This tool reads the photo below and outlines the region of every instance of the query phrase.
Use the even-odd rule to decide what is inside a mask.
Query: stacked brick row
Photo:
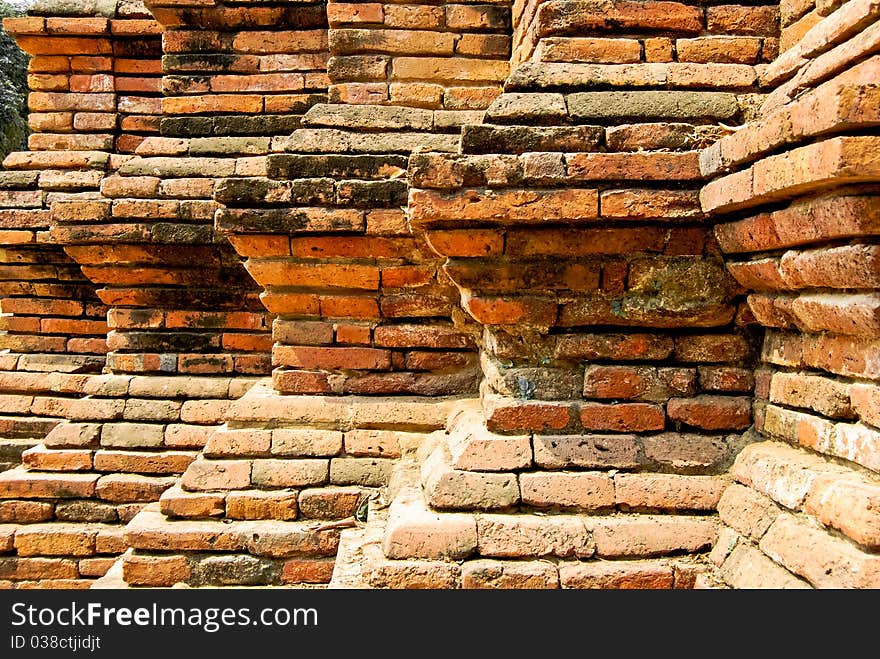
[[[880,257],[880,203],[874,183],[880,182],[880,142],[875,133],[880,120],[877,84],[880,60],[876,54],[880,24],[876,3],[852,0],[838,7],[801,5],[783,12],[809,27],[761,74],[762,83],[770,90],[759,117],[705,151],[700,161],[704,173],[715,178],[702,190],[702,205],[721,221],[716,230],[731,273],[749,292],[747,304],[766,330],[755,392],[755,425],[767,441],[746,447],[731,468],[736,483],[726,490],[718,504],[722,529],[713,556],[723,580],[729,587],[824,588],[876,588],[880,583],[878,498],[880,494],[880,427],[878,382]]]
[[[701,64],[712,63],[753,64],[772,61],[779,52],[779,13],[775,3],[739,4],[735,3],[713,4],[704,7],[671,1],[646,2],[600,2],[593,0],[520,0],[514,6],[512,64],[517,65],[525,61],[562,62],[578,61],[625,64],[640,62]]]

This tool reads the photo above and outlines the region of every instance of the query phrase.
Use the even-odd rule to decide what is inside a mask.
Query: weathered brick
[[[536,472],[520,474],[520,485],[523,504],[541,507],[553,507],[572,508],[580,510],[595,510],[612,507],[614,503],[614,482],[610,476],[597,472],[555,472],[551,473]]]
[[[616,366],[588,366],[585,373],[583,393],[586,398],[611,399],[632,399],[662,402],[673,396],[690,394],[694,393],[694,372],[688,369]]]
[[[324,483],[328,480],[329,466],[327,460],[313,459],[279,460],[271,459],[254,459],[250,481],[253,485],[263,488],[292,487],[301,487]]]
[[[760,548],[772,558],[794,573],[804,578],[817,588],[875,588],[880,581],[880,563],[877,556],[864,552],[843,540],[836,538],[801,521],[790,515],[779,516],[760,542]]]
[[[751,424],[751,398],[741,397],[706,395],[701,395],[691,399],[677,398],[670,399],[667,405],[667,413],[671,421],[675,421],[706,430],[744,429]]]
[[[519,558],[552,556],[586,558],[594,554],[594,546],[582,519],[578,517],[568,516],[540,516],[523,514],[512,516],[489,514],[477,515],[477,551],[481,556],[498,557],[515,557]]]
[[[487,559],[465,561],[462,566],[462,588],[469,589],[552,589],[559,588],[559,577],[556,567],[544,561],[500,561]]]
[[[408,496],[392,503],[389,510],[389,519],[382,545],[385,556],[392,559],[399,558],[434,558],[457,559],[465,558],[473,553],[477,545],[477,528],[473,515],[461,513],[446,513],[442,517],[426,508],[424,504]]]
[[[573,564],[563,564],[559,569],[559,579],[563,588],[572,589],[636,589],[640,590],[651,589],[661,589],[666,590],[674,588],[674,574],[673,565],[664,561],[592,561]]]
[[[716,525],[713,521],[698,517],[674,516],[644,516],[610,518],[588,518],[586,523],[596,544],[596,555],[602,557],[645,557],[668,554],[683,550],[693,552],[710,546],[716,535]]]
[[[190,566],[186,557],[171,555],[167,556],[155,555],[126,554],[123,559],[123,577],[126,583],[135,586],[169,587],[181,582],[186,582],[190,575]]]
[[[544,468],[557,469],[572,467],[601,468],[632,468],[638,465],[639,442],[635,435],[596,435],[591,433],[584,435],[534,435],[534,460],[537,465]]]
[[[196,518],[222,515],[225,509],[225,498],[222,494],[195,492],[186,492],[177,485],[164,491],[160,499],[161,511],[164,515],[175,517]]]
[[[98,531],[96,527],[73,524],[56,524],[44,525],[40,524],[23,526],[15,534],[15,547],[19,556],[88,556],[95,553],[95,538]]]
[[[186,490],[222,490],[243,489],[249,487],[251,482],[251,461],[241,460],[232,460],[214,461],[197,459],[187,469],[181,479],[181,486]]]
[[[811,409],[826,416],[848,419],[854,416],[850,401],[850,384],[822,376],[805,373],[794,373],[778,372],[773,374],[770,383],[769,401],[791,406]]]
[[[866,479],[862,479],[855,475],[849,477],[823,476],[815,481],[804,503],[804,510],[813,515],[824,524],[837,528],[862,546],[872,549],[880,543],[880,518],[877,514],[877,498],[880,494],[877,484]]]
[[[144,476],[137,474],[128,474],[120,473],[101,476],[96,485],[96,494],[100,499],[113,502],[142,502],[157,501],[163,492],[176,483],[176,476]]]
[[[273,490],[271,491],[258,491],[230,492],[226,498],[226,517],[233,519],[266,519],[289,520],[296,519],[298,514],[297,497],[297,492],[293,490]]]
[[[387,484],[394,461],[390,459],[370,457],[339,457],[330,459],[329,478],[331,483],[339,485],[359,485],[373,487],[378,487]]]
[[[613,479],[616,503],[628,509],[639,510],[654,509],[691,510],[715,510],[717,504],[723,490],[728,483],[726,479],[710,476],[692,476],[672,474],[616,474]]]
[[[636,432],[654,430],[663,430],[665,423],[665,416],[661,406],[647,403],[628,403],[604,404],[587,402],[580,405],[579,410],[580,421],[585,430],[590,430],[628,432]]]
[[[738,544],[732,551],[729,558],[725,561],[721,568],[721,573],[725,581],[736,588],[749,589],[769,588],[778,589],[809,589],[810,585],[776,563],[754,546],[746,544]]]

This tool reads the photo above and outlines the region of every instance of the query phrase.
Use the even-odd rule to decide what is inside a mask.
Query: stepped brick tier
[[[671,1],[516,0],[377,2],[167,0],[88,2],[41,0],[4,26],[31,56],[29,150],[8,155],[0,178],[2,264],[0,390],[0,586],[12,588],[127,588],[206,587],[651,589],[876,588],[880,585],[880,15],[876,0],[790,0],[706,5]]]

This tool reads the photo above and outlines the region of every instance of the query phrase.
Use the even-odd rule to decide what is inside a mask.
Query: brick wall
[[[0,583],[6,587],[328,584],[341,573],[368,588],[627,588],[876,587],[878,579],[877,245],[877,10],[872,2],[693,5],[675,2],[546,1],[417,3],[329,2],[234,4],[159,0],[94,9],[46,3],[5,24],[32,56],[30,150],[8,156],[0,176],[3,338],[0,421],[9,467],[0,477]]]

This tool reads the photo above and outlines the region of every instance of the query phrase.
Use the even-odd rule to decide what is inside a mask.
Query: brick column
[[[314,106],[303,118],[303,128],[277,146],[288,153],[268,156],[266,179],[229,179],[215,197],[229,208],[218,215],[218,225],[226,230],[239,251],[248,257],[247,269],[265,289],[261,299],[278,317],[274,324],[273,385],[280,393],[448,395],[475,392],[477,381],[473,339],[458,309],[456,292],[438,268],[437,257],[410,228],[403,210],[407,198],[406,158],[413,149],[455,149],[459,125],[475,119],[497,93],[497,84],[507,73],[509,9],[502,5],[385,6],[360,3],[329,3],[327,10],[330,24],[329,105]]]
[[[868,44],[880,25],[868,3],[850,2],[840,6],[800,4],[783,12],[783,46],[785,50],[760,76],[768,92],[760,117],[702,153],[702,170],[713,179],[701,192],[702,206],[721,222],[715,229],[730,272],[748,292],[748,306],[765,331],[755,395],[755,424],[765,441],[747,446],[731,468],[735,483],[725,490],[718,507],[722,527],[712,555],[724,584],[734,588],[876,588],[880,583],[878,498],[880,494],[880,386],[880,314],[880,201],[874,184],[880,181],[880,158],[878,78],[880,59]]]
[[[225,429],[215,435],[175,488],[163,495],[158,510],[146,511],[132,523],[128,537],[136,551],[125,560],[125,575],[131,584],[149,584],[149,565],[175,560],[175,579],[204,584],[207,564],[251,566],[243,578],[265,583],[330,580],[339,533],[310,531],[309,519],[348,517],[387,483],[396,463],[445,422],[451,400],[476,395],[479,376],[472,325],[460,311],[456,290],[438,269],[438,258],[409,227],[406,214],[408,156],[416,148],[455,150],[461,123],[479,118],[507,71],[507,6],[388,6],[360,3],[328,4],[329,33],[303,29],[311,12],[324,5],[299,5],[286,15],[299,30],[288,33],[238,32],[231,41],[199,33],[200,61],[213,62],[215,52],[224,52],[223,64],[239,71],[240,90],[263,89],[263,84],[299,84],[303,102],[328,94],[304,113],[300,127],[287,137],[273,138],[266,158],[239,158],[234,173],[215,185],[216,226],[246,260],[246,269],[263,289],[260,298],[273,316],[272,380],[253,389],[230,409]],[[188,551],[179,529],[256,528],[268,520],[290,540],[283,554],[268,554],[263,548],[238,546],[205,558]],[[275,79],[263,72],[270,62],[313,62],[329,46],[327,69]],[[235,103],[248,98],[214,94],[203,103]],[[165,547],[178,550],[172,558],[161,553]]]

